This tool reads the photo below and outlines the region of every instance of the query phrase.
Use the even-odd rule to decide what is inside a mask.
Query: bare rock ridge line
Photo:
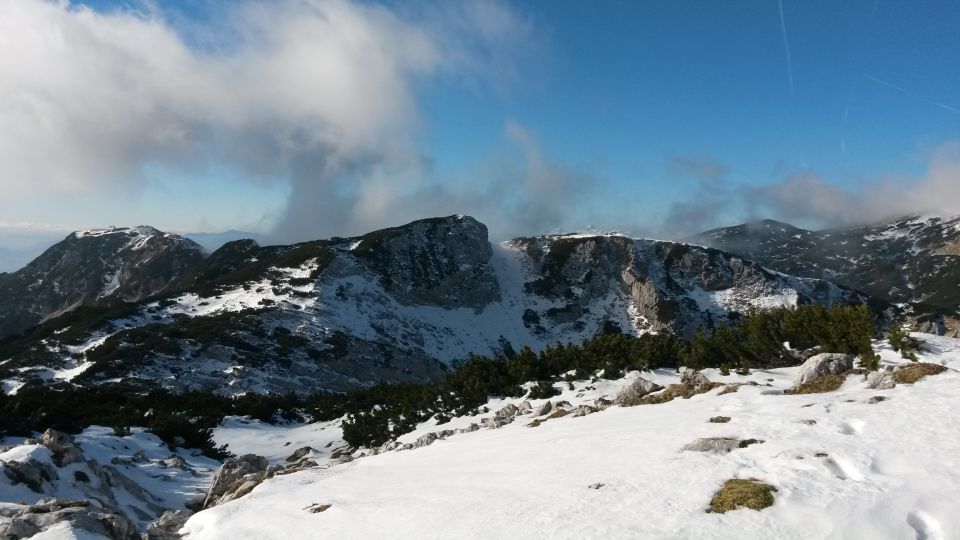
[[[171,271],[118,280],[118,287],[97,268],[77,267],[72,271],[92,283],[106,284],[110,301],[67,313],[0,343],[0,380],[10,392],[31,381],[46,383],[62,381],[88,385],[120,380],[137,389],[208,390],[229,393],[342,391],[383,382],[429,381],[472,354],[504,357],[523,345],[538,350],[550,344],[581,340],[604,330],[635,334],[653,331],[691,335],[698,327],[709,328],[750,309],[816,303],[827,305],[869,301],[867,296],[819,279],[797,278],[773,272],[744,258],[712,248],[611,235],[565,235],[522,238],[491,245],[485,225],[466,215],[423,220],[353,238],[336,238],[286,246],[261,246],[250,240],[234,241],[205,257],[189,242],[146,228],[70,235],[67,246],[90,240],[122,244],[117,254],[144,253],[154,243],[172,246],[132,268],[163,268]],[[67,283],[56,273],[30,277],[44,289],[63,290]],[[58,244],[49,253],[74,253]],[[149,282],[157,285],[142,290],[132,284]],[[98,251],[97,260],[113,260]],[[131,268],[110,262],[109,268]]]

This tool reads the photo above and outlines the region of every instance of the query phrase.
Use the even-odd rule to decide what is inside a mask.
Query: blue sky
[[[812,169],[838,185],[857,186],[893,172],[922,174],[924,150],[960,136],[960,114],[930,103],[936,101],[960,110],[960,71],[951,66],[960,58],[960,6],[955,2],[786,2],[783,7],[792,66],[792,92],[777,1],[697,2],[609,2],[604,4],[563,1],[526,5],[549,29],[554,48],[542,81],[533,81],[528,91],[502,100],[444,90],[431,93],[426,105],[434,131],[430,142],[440,162],[452,168],[464,159],[476,159],[500,130],[499,118],[513,117],[539,134],[545,148],[587,170],[616,192],[643,194],[634,201],[653,211],[665,201],[691,195],[691,182],[676,182],[665,165],[670,156],[695,156],[727,165],[735,179],[756,185],[772,182],[795,170]],[[901,88],[902,92],[878,83],[878,79]]]
[[[104,140],[65,152],[63,171],[56,169],[58,147],[24,158],[7,181],[6,225],[50,229],[147,223],[175,231],[248,229],[285,241],[354,233],[430,214],[470,213],[489,223],[498,236],[597,227],[668,237],[757,217],[776,217],[810,226],[827,226],[915,211],[955,211],[939,204],[960,181],[956,144],[960,137],[960,3],[944,0],[918,2],[871,0],[842,2],[783,0],[644,2],[631,1],[445,2],[426,3],[320,0],[266,2],[252,23],[233,24],[241,2],[90,0],[57,7],[42,0],[17,0],[32,9],[16,14],[36,28],[58,24],[67,40],[82,35],[107,44],[70,58],[28,35],[22,41],[43,50],[34,63],[55,72],[64,64],[98,64],[76,87],[0,70],[0,81],[19,91],[69,101],[102,99],[107,111],[93,121],[68,107],[47,107],[25,125],[66,125],[60,145],[102,136]],[[288,71],[209,118],[194,119],[230,100],[238,78],[207,82],[205,72],[274,73],[295,59],[309,69],[327,61],[310,93],[289,96],[282,88],[301,82]],[[339,42],[308,34],[352,24],[374,35],[374,56],[353,56],[350,38]],[[257,40],[268,40],[293,34],[291,50],[308,52],[273,60]],[[341,73],[353,90],[331,94],[344,102],[328,107],[315,103]],[[156,60],[156,71],[184,77],[173,85],[147,71]],[[166,119],[167,130],[189,142],[167,148]],[[310,140],[285,155],[290,136]],[[879,202],[873,192],[904,201],[902,205]],[[295,21],[316,16],[316,25],[302,29]],[[366,65],[349,66],[360,57],[376,76],[366,81]],[[268,102],[289,100],[295,103],[288,111]],[[216,91],[191,101],[205,84]],[[295,18],[270,13],[283,5]],[[16,106],[0,101],[0,115]],[[28,176],[39,169],[36,190]],[[25,138],[9,129],[10,142]],[[144,118],[126,127],[124,117]],[[102,18],[93,22],[84,5]]]

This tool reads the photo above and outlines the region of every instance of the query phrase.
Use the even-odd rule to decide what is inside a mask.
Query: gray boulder
[[[854,359],[853,355],[837,353],[820,353],[811,357],[802,364],[795,379],[795,385],[799,385],[827,375],[837,374],[841,374],[852,369]]]
[[[311,454],[314,450],[309,446],[305,446],[298,449],[284,460],[289,463],[294,463],[299,461],[305,457]]]
[[[496,429],[513,422],[515,417],[511,416],[503,417],[493,416],[495,417],[490,417],[481,419],[481,425],[488,428],[492,429]]]
[[[551,412],[553,408],[552,402],[548,400],[534,410],[533,416],[542,416],[547,414]]]
[[[709,379],[697,370],[687,367],[680,367],[680,372],[681,384],[695,388],[699,388],[710,384]]]
[[[579,417],[588,415],[594,413],[598,411],[595,407],[584,404],[580,404],[571,414],[572,417]]]
[[[83,455],[79,448],[75,445],[73,436],[53,429],[48,429],[40,436],[38,443],[52,451],[54,462],[61,467],[73,463],[83,461]]]
[[[145,533],[141,535],[141,540],[178,540],[183,537],[179,533],[179,531],[190,517],[190,513],[180,510],[172,510],[166,512],[157,520],[148,525]]]
[[[502,419],[511,418],[517,415],[520,410],[517,406],[512,404],[508,404],[499,410],[495,413],[495,417],[502,420]]]
[[[479,425],[475,423],[470,423],[466,428],[462,428],[458,430],[457,429],[458,433],[466,433],[473,432],[479,430],[480,426]]]
[[[42,484],[45,482],[51,482],[59,478],[55,469],[46,463],[30,459],[22,462],[12,461],[0,463],[0,471],[15,484],[20,483],[25,485],[34,492],[43,493]]]
[[[225,461],[215,475],[213,481],[203,505],[204,509],[238,498],[248,493],[267,478],[268,461],[264,457],[252,454],[248,454]]]
[[[413,448],[419,448],[427,446],[437,441],[438,437],[436,433],[427,433],[416,440],[413,444]]]
[[[896,383],[894,379],[894,370],[889,367],[887,369],[874,371],[867,374],[867,387],[873,389],[890,389],[895,387]]]
[[[663,387],[651,381],[642,378],[638,378],[626,386],[619,392],[614,401],[615,404],[624,407],[638,405],[643,397],[649,394],[663,389]]]
[[[740,442],[737,438],[719,437],[714,437],[710,438],[699,438],[681,448],[684,451],[707,452],[722,453],[728,453],[739,447]]]

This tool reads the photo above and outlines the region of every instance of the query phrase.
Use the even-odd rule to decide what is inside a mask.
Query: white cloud
[[[506,84],[517,73],[512,55],[537,39],[530,23],[503,3],[482,1],[403,4],[401,9],[366,2],[339,0],[242,1],[226,5],[217,30],[230,39],[224,47],[191,48],[157,10],[100,13],[65,1],[16,0],[0,2],[0,162],[5,167],[0,183],[5,196],[0,209],[36,199],[37,192],[55,192],[62,195],[142,189],[147,166],[200,174],[209,164],[225,164],[250,181],[291,181],[290,215],[279,221],[285,235],[323,235],[322,225],[383,214],[390,205],[383,193],[414,189],[422,182],[422,161],[415,142],[421,122],[416,96],[418,85],[441,78],[473,86]]]
[[[868,182],[858,189],[846,189],[828,182],[819,175],[809,172],[795,173],[776,183],[764,186],[746,188],[742,190],[747,207],[754,216],[773,216],[789,221],[815,226],[851,225],[877,221],[893,217],[922,214],[950,216],[960,215],[960,141],[951,141],[941,145],[928,155],[925,173],[916,178],[890,177]]]

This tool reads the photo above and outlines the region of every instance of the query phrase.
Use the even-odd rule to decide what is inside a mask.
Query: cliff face
[[[100,295],[118,302],[98,305],[49,321],[25,337],[0,344],[0,378],[9,391],[31,380],[97,384],[117,380],[140,388],[207,389],[224,393],[340,391],[381,382],[422,381],[439,377],[447,367],[475,355],[502,355],[525,345],[537,350],[555,343],[578,342],[611,327],[630,334],[668,331],[686,335],[749,309],[817,302],[827,304],[865,299],[861,295],[820,280],[796,278],[771,272],[743,258],[722,251],[678,243],[631,239],[623,236],[543,236],[490,244],[485,226],[469,216],[454,216],[423,220],[353,238],[336,238],[286,246],[260,246],[249,240],[231,242],[204,259],[194,247],[184,257],[178,244],[150,244],[169,237],[159,233],[143,236],[115,232],[104,236],[120,265],[72,264],[72,274],[83,286],[57,281],[71,302],[83,302]],[[168,271],[137,274],[136,269],[156,267],[163,260]],[[172,291],[142,303],[136,300],[164,289]],[[56,260],[68,260],[77,250],[61,249]],[[67,239],[68,246],[86,239],[86,235]],[[93,293],[66,293],[64,287]]]

